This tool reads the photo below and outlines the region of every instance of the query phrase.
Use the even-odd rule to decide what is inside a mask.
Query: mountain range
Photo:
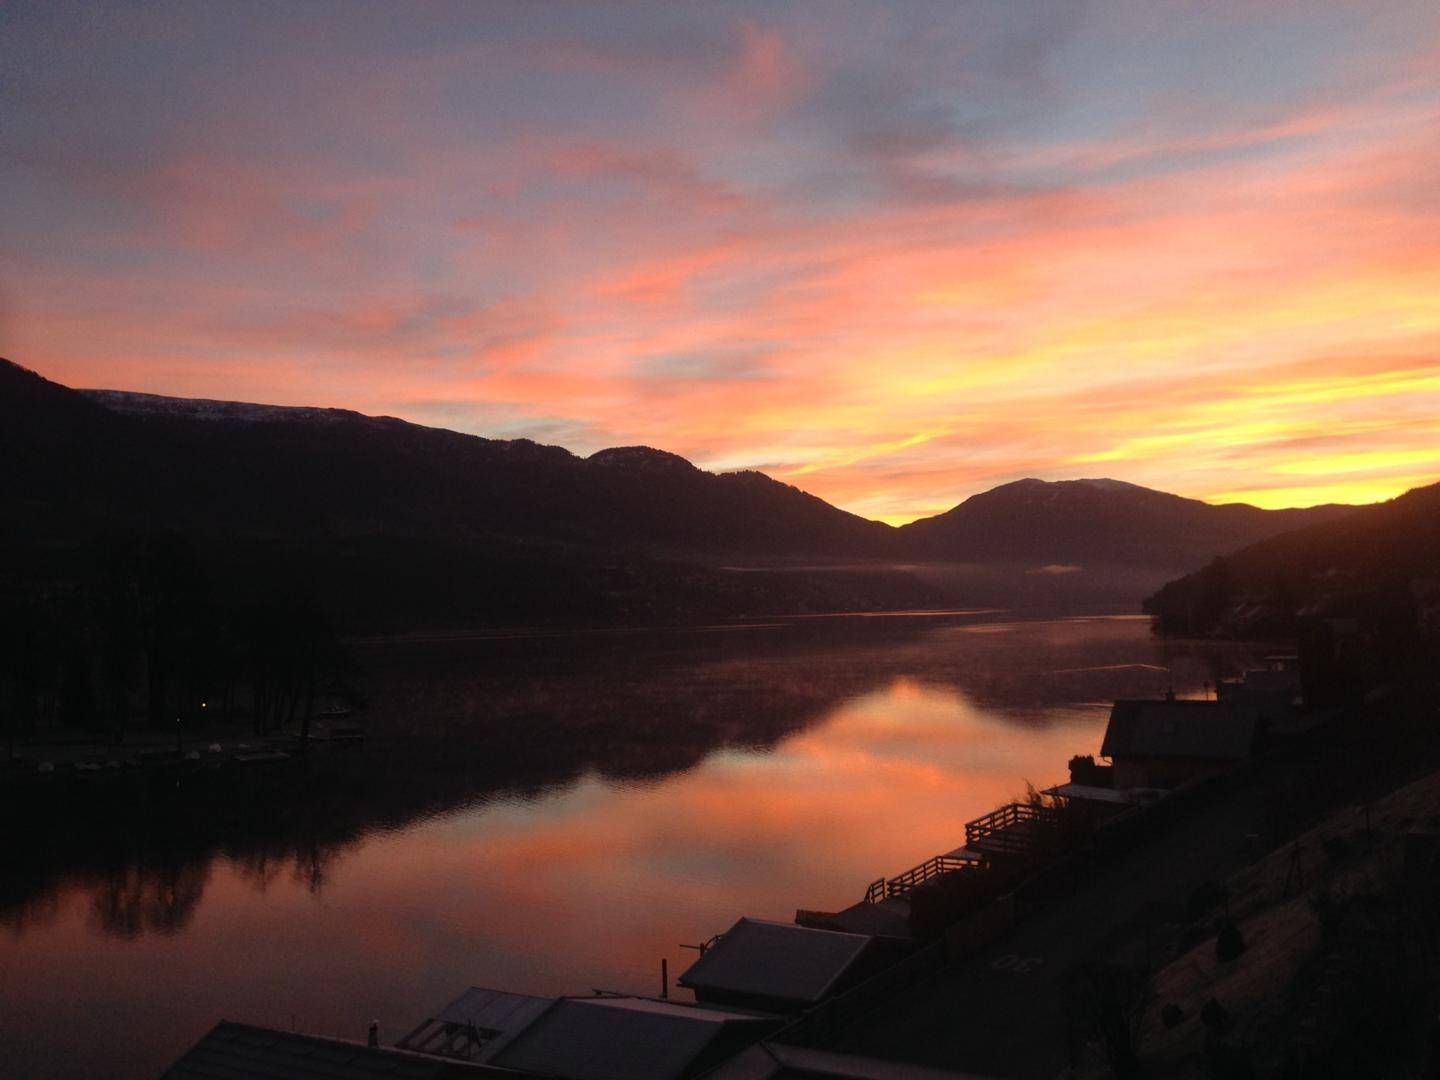
[[[758,472],[709,473],[676,455],[647,447],[616,447],[584,457],[526,440],[496,440],[341,410],[170,398],[116,390],[73,390],[0,360],[0,452],[16,465],[0,474],[0,495],[14,511],[5,541],[26,566],[60,564],[96,536],[163,529],[191,536],[221,579],[249,589],[256,582],[296,582],[354,606],[427,619],[595,617],[879,607],[994,601],[995,573],[1043,593],[1107,575],[1132,603],[1170,578],[1220,555],[1287,531],[1334,522],[1353,510],[1339,505],[1291,510],[1208,504],[1114,480],[1017,481],[971,497],[945,513],[897,528],[856,516]],[[982,568],[989,580],[929,572],[935,566]]]

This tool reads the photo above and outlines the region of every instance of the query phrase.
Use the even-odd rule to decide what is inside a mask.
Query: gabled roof
[[[1255,709],[1221,702],[1186,700],[1121,700],[1114,703],[1100,753],[1107,758],[1162,758],[1240,760],[1250,757],[1256,740],[1258,721]]]
[[[511,1040],[492,1060],[496,1066],[573,1080],[675,1080],[686,1075],[723,1038],[751,1033],[733,1046],[734,1051],[774,1029],[776,1021],[745,1014],[688,1005],[633,998],[562,998]]]
[[[676,981],[683,986],[699,990],[715,990],[807,1004],[821,1000],[875,939],[866,935],[814,929],[791,924],[742,918]]]
[[[450,1078],[491,1077],[502,1074],[488,1068],[340,1040],[221,1021],[163,1074],[162,1080],[446,1080]]]

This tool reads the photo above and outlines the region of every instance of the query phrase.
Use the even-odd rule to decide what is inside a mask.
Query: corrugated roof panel
[[[518,994],[477,987],[472,987],[442,1009],[436,1018],[452,1023],[472,1024],[479,1028],[501,1032],[515,1031],[532,1021],[557,999]]]
[[[804,1003],[819,1001],[871,943],[870,936],[815,929],[788,924],[743,918],[678,979],[680,985],[697,989],[710,989]]]
[[[668,1080],[682,1076],[726,1027],[727,1016],[706,1015],[710,1010],[677,1006],[674,1012],[624,1006],[625,999],[563,999],[522,1032],[492,1060],[494,1065],[576,1080]]]

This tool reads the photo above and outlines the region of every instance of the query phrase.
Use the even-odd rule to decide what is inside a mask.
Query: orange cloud
[[[1079,83],[1049,129],[1034,115],[1010,116],[1015,78],[1040,97],[1046,88],[1025,63],[983,73],[941,36],[892,66],[838,27],[817,41],[783,20],[721,21],[702,32],[665,24],[650,38],[519,31],[512,56],[497,38],[401,58],[360,88],[360,53],[318,68],[292,56],[243,81],[218,83],[200,122],[181,125],[136,161],[35,148],[30,162],[82,208],[109,200],[125,211],[18,252],[6,288],[5,352],[64,381],[174,393],[354,407],[496,435],[563,436],[580,452],[636,441],[669,448],[711,468],[759,467],[854,511],[896,522],[945,509],[975,490],[1014,478],[1099,472],[1210,499],[1246,494],[1266,503],[1384,495],[1431,474],[1425,418],[1440,409],[1440,208],[1429,140],[1440,106],[1424,68],[1437,28],[1416,22],[1403,56],[1352,51],[1351,66],[1256,78],[1255,101],[1207,84],[1188,97],[1162,79],[1145,100],[1113,100],[1114,86]],[[1208,28],[1223,36],[1274,34],[1279,24],[1233,12]],[[900,14],[864,23],[872,39],[910,41]],[[1165,28],[1143,21],[1117,29],[1166,48]],[[1348,437],[1344,451],[1317,451],[1327,433]],[[994,113],[966,121],[968,93]],[[1037,40],[1060,50],[1074,27]]]

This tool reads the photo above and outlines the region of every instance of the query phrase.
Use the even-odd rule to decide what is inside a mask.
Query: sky
[[[1214,502],[1242,500],[1269,507],[1378,500],[1440,478],[1440,3],[953,0],[945,3],[591,3],[579,2],[127,4],[8,1],[0,19],[0,354],[68,385],[285,404],[335,405],[488,436],[554,442],[585,454],[610,445],[656,445],[715,470],[757,468],[857,513],[897,523],[944,510],[971,494],[1017,478],[1114,477]]]

